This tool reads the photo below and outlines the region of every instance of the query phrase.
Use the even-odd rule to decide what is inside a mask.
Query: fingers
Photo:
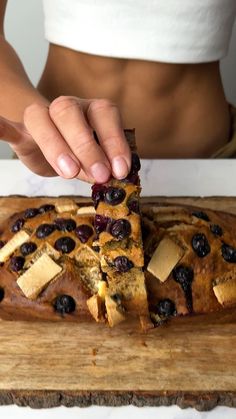
[[[111,164],[113,176],[119,179],[121,179],[127,176],[130,170],[131,164],[131,156],[130,149],[124,134],[122,126],[121,117],[117,106],[108,100],[104,99],[98,99],[90,102],[90,103],[87,109],[87,115],[90,125],[93,127],[97,134],[99,139],[99,143],[105,152]]]
[[[96,182],[102,183],[108,180],[111,169],[114,176],[120,179],[126,177],[130,170],[131,162],[131,153],[123,131],[120,113],[116,105],[105,99],[94,99],[92,100],[78,99],[74,97],[60,97],[53,101],[49,108],[49,113],[51,118],[63,137],[69,145],[75,156],[79,160],[84,171],[87,175],[94,178]],[[92,130],[93,128],[98,135],[100,146],[95,142]]]
[[[53,101],[49,108],[49,114],[51,118],[61,135],[69,146],[74,155],[79,162],[81,167],[86,174],[97,182],[102,183],[106,182],[109,178],[111,173],[111,169],[108,158],[101,147],[97,143],[94,138],[93,131],[87,122],[82,108],[78,99],[71,97],[60,97]]]
[[[59,175],[66,178],[72,178],[78,175],[81,169],[80,163],[76,158],[68,145],[52,121],[49,116],[49,112],[48,107],[37,104],[35,104],[28,107],[25,112],[24,121],[26,127],[42,152],[48,162]]]
[[[94,99],[88,100],[62,96],[54,100],[48,108],[45,104],[34,104],[25,109],[24,124],[15,123],[0,117],[0,136],[6,139],[23,162],[35,173],[45,176],[59,175],[66,178],[72,178],[77,177],[85,181],[102,183],[107,181],[112,173],[117,178],[123,178],[129,173],[131,162],[131,154],[124,133],[119,112],[117,106],[105,99]],[[97,133],[99,144],[94,140],[93,129]]]

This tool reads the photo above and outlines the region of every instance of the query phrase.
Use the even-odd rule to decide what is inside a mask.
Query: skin
[[[218,62],[199,64],[170,64],[137,60],[117,59],[86,54],[55,45],[50,45],[47,61],[41,78],[37,87],[32,86],[16,53],[4,38],[4,17],[7,0],[2,0],[0,4],[0,76],[1,84],[0,107],[0,137],[8,142],[20,159],[34,172],[43,176],[59,175],[66,178],[76,177],[87,181],[106,182],[111,174],[118,178],[126,177],[130,168],[130,152],[123,133],[123,127],[136,129],[137,144],[140,155],[145,158],[208,157],[229,140],[230,122],[229,111],[222,86]],[[94,139],[92,130],[96,130],[99,140],[99,146]]]

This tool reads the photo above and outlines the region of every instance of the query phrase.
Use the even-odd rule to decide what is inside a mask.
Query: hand
[[[102,183],[107,181],[112,173],[116,178],[124,178],[130,170],[131,160],[130,150],[123,132],[120,114],[116,105],[105,99],[95,99],[87,100],[69,96],[62,96],[57,98],[50,104],[33,104],[25,109],[24,118],[24,124],[12,122],[0,116],[0,138],[8,142],[21,161],[31,170],[40,176],[61,176],[65,178],[77,178],[90,182]],[[94,140],[93,129],[97,133],[99,144]]]

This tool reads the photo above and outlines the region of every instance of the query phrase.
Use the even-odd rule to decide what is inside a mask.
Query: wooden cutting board
[[[149,405],[162,405],[177,404],[181,407],[193,406],[202,410],[210,409],[219,404],[236,407],[236,313],[226,311],[223,316],[197,317],[190,319],[175,319],[167,325],[156,329],[146,334],[142,333],[136,324],[120,325],[111,330],[94,322],[81,324],[42,322],[12,322],[0,321],[0,404],[11,404],[28,405],[36,408],[57,406],[62,404],[68,406],[87,406],[91,404],[108,405],[118,405],[133,404],[138,406]],[[236,198],[145,198],[144,202],[155,201],[190,204],[229,211],[236,214]],[[11,197],[0,199],[0,221],[14,212],[37,205],[34,198]],[[41,202],[54,202],[53,198],[39,198]],[[80,198],[84,203],[89,199]]]

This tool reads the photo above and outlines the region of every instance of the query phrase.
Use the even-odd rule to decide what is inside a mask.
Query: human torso
[[[38,87],[41,92],[51,100],[61,95],[71,95],[86,98],[108,98],[119,105],[122,116],[124,127],[136,129],[138,147],[142,157],[149,158],[159,157],[163,158],[182,157],[208,157],[228,141],[229,133],[229,112],[221,81],[218,62],[199,64],[170,64],[141,60],[111,58],[82,53],[56,45],[50,45],[47,62]]]
[[[122,113],[124,127],[135,128],[139,150],[143,157],[208,157],[228,141],[229,135],[229,110],[225,98],[219,71],[219,60],[226,55],[236,12],[236,0],[155,0],[151,2],[144,0],[43,0],[45,21],[45,35],[50,44],[49,54],[45,70],[38,88],[51,99],[62,94],[90,98],[108,98],[117,103]]]

